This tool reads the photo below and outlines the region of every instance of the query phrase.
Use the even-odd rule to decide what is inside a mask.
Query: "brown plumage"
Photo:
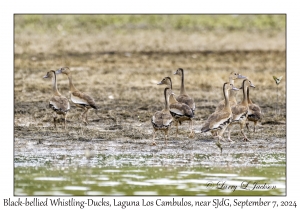
[[[250,121],[254,122],[254,132],[256,132],[256,124],[260,121],[261,121],[263,115],[262,114],[261,108],[256,104],[252,102],[249,96],[249,89],[251,88],[247,87],[247,97],[249,110],[247,120]],[[248,123],[249,124],[247,121],[246,126],[249,131]]]
[[[208,118],[204,124],[201,129],[201,132],[206,132],[210,131],[212,134],[218,138],[218,142],[223,139],[224,141],[223,134],[229,124],[232,120],[232,113],[229,102],[229,91],[232,90],[236,91],[240,90],[236,88],[231,84],[227,83],[223,83],[223,93],[225,102],[225,106],[220,110],[211,114]]]
[[[157,85],[161,85],[165,84],[166,85],[172,90],[172,81],[170,77],[166,77],[162,79]]]
[[[240,130],[244,137],[245,142],[246,141],[249,141],[243,130],[243,129],[245,125],[248,114],[248,102],[246,93],[247,91],[247,87],[255,87],[251,82],[250,80],[246,79],[244,79],[242,84],[243,92],[243,98],[242,102],[232,107],[231,108],[231,109],[233,116],[232,122],[229,124],[228,129],[228,140],[231,141],[230,136],[233,125],[238,124],[240,125]]]
[[[193,138],[195,134],[193,130],[193,120],[194,114],[190,107],[186,104],[180,102],[175,99],[174,94],[175,93],[171,93],[169,101],[169,106],[170,112],[175,122],[176,128],[176,138],[178,134],[178,123],[180,124],[184,121],[189,121],[189,128],[190,132],[189,137],[192,138]]]
[[[194,115],[195,111],[195,104],[194,99],[187,94],[185,89],[184,82],[184,70],[182,68],[178,68],[174,74],[174,75],[178,75],[181,76],[181,87],[179,96],[176,99],[177,101],[188,105],[191,109]]]
[[[163,110],[162,111],[158,111],[152,116],[151,121],[154,130],[153,135],[153,145],[156,145],[155,141],[155,135],[156,131],[160,130],[165,132],[165,143],[167,144],[168,135],[169,129],[171,126],[173,119],[172,115],[170,114],[169,105],[169,98],[170,94],[171,90],[169,88],[165,88],[164,91],[165,105]]]
[[[70,69],[67,67],[63,67],[57,70],[56,69],[56,74],[66,74],[69,80],[69,85],[70,93],[71,97],[70,98],[73,103],[78,107],[82,108],[84,111],[81,116],[84,123],[86,124],[88,123],[87,114],[89,109],[91,108],[98,109],[98,108],[93,98],[90,96],[84,93],[83,93],[75,88],[72,81],[72,77]]]
[[[54,126],[56,127],[57,114],[65,116],[64,117],[64,126],[66,130],[66,122],[67,114],[70,109],[70,107],[69,100],[65,97],[60,94],[57,88],[56,75],[55,71],[50,69],[44,77],[45,78],[52,78],[52,84],[53,94],[49,102],[49,108],[52,108],[54,112],[53,118]]]
[[[246,79],[246,77],[240,74],[235,72],[231,72],[229,76],[229,84],[230,84],[234,85],[234,81],[237,79]],[[230,107],[231,107],[237,104],[236,97],[237,91],[231,89],[229,92],[229,103]],[[215,111],[217,112],[223,109],[225,104],[225,99],[221,101],[220,101],[217,106]]]

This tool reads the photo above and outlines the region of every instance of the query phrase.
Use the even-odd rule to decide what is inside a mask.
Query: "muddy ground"
[[[30,34],[25,36],[17,35],[15,39],[16,44],[14,64],[14,143],[15,155],[20,155],[28,153],[47,153],[54,151],[67,154],[79,152],[84,155],[86,151],[115,154],[124,153],[158,152],[167,154],[182,153],[221,154],[211,135],[200,133],[201,127],[209,115],[213,112],[218,101],[222,100],[222,84],[226,82],[231,71],[237,71],[250,78],[257,87],[250,92],[251,97],[255,103],[259,104],[264,114],[256,133],[252,132],[254,124],[250,123],[250,131],[245,131],[251,142],[243,142],[237,126],[232,134],[232,138],[236,143],[223,143],[223,154],[239,154],[243,153],[262,154],[280,153],[285,155],[286,149],[286,91],[285,74],[286,52],[279,43],[284,43],[284,36],[262,36],[260,41],[259,34],[255,34],[252,47],[237,45],[231,49],[226,48],[232,40],[228,39],[222,40],[223,48],[211,50],[207,44],[203,50],[193,50],[193,43],[181,43],[164,49],[161,38],[166,39],[166,34],[162,36],[152,36],[147,33],[143,39],[153,43],[157,42],[158,48],[151,46],[142,50],[119,50],[115,48],[110,51],[94,51],[88,52],[86,47],[82,53],[76,48],[73,53],[66,36],[59,40],[57,45],[45,42],[45,39],[30,41]],[[180,78],[172,74],[180,67],[185,69],[185,85],[188,94],[195,98],[196,108],[194,121],[195,139],[189,139],[187,134],[188,122],[182,124],[178,138],[175,138],[175,127],[171,127],[169,145],[165,145],[162,133],[158,133],[156,138],[157,146],[151,146],[153,129],[150,120],[152,115],[163,108],[163,86],[156,85],[164,76],[170,76],[173,81],[173,92],[178,94],[180,87]],[[73,74],[73,81],[76,88],[93,96],[99,108],[98,112],[90,110],[88,114],[89,123],[86,127],[80,120],[81,110],[72,105],[68,118],[67,124],[68,128],[64,131],[62,122],[57,128],[53,127],[52,111],[47,107],[51,96],[51,81],[42,79],[49,69],[57,69],[63,66],[69,66]],[[68,97],[68,81],[66,75],[57,75],[59,92]],[[82,37],[72,37],[72,41],[77,40],[79,45],[90,46],[91,50],[95,48],[90,40],[85,40],[82,44]],[[42,49],[49,44],[60,47],[56,54],[53,47],[48,53]],[[281,83],[277,87],[272,76],[285,76]],[[241,34],[238,42],[245,43],[247,38]],[[131,41],[138,46],[139,41],[133,42],[136,37],[133,33]],[[241,90],[237,96],[237,101],[241,101],[242,95]],[[109,37],[105,37],[106,45],[112,44],[113,40],[107,41]],[[124,41],[130,43],[130,36],[126,35]],[[269,47],[270,43],[278,43],[273,48]],[[63,46],[66,42],[67,47],[65,52]],[[236,86],[240,85],[242,81],[237,81]],[[192,35],[188,40],[192,39],[196,35]],[[118,40],[119,45],[123,40]],[[218,46],[215,42],[213,46]]]

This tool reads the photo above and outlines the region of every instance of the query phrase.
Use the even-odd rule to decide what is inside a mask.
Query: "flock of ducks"
[[[218,139],[218,143],[220,144],[220,140],[225,141],[223,134],[228,127],[228,141],[232,141],[230,137],[232,129],[234,125],[240,125],[240,130],[243,135],[245,141],[249,141],[243,130],[245,126],[249,129],[248,125],[250,121],[254,122],[254,133],[256,130],[256,126],[262,117],[262,113],[260,107],[256,104],[253,103],[249,97],[249,89],[255,87],[249,79],[238,73],[232,72],[229,76],[229,82],[225,82],[223,85],[223,90],[224,100],[220,101],[216,106],[216,110],[210,115],[201,128],[202,133],[210,131],[212,135]],[[165,134],[165,143],[167,144],[170,129],[173,122],[176,124],[176,138],[178,135],[178,126],[182,124],[182,122],[187,121],[189,122],[189,137],[194,139],[195,133],[193,130],[193,119],[195,115],[195,104],[194,99],[187,94],[184,84],[184,71],[181,67],[173,74],[181,77],[181,86],[179,95],[176,98],[172,88],[172,81],[170,77],[164,77],[157,85],[166,85],[164,92],[164,96],[165,102],[163,110],[155,112],[151,119],[151,122],[154,130],[153,134],[152,145],[156,145],[155,136],[157,131],[163,131]],[[66,128],[67,115],[70,109],[70,104],[69,99],[64,96],[58,91],[56,78],[58,74],[64,74],[68,77],[69,83],[70,101],[78,107],[80,107],[83,111],[81,115],[83,123],[87,125],[88,121],[87,116],[89,109],[99,109],[92,97],[76,89],[73,83],[71,71],[68,67],[62,67],[55,71],[50,69],[43,78],[52,78],[52,88],[53,94],[49,102],[49,107],[54,111],[53,118],[54,127],[56,127],[57,119],[58,115],[63,115],[64,121],[64,128]],[[243,98],[241,102],[237,104],[236,93],[240,88],[243,92]],[[236,79],[242,79],[242,87],[237,88],[233,85]]]
[[[224,99],[218,103],[214,112],[210,115],[201,128],[201,133],[211,132],[212,136],[216,137],[218,140],[217,144],[220,144],[220,140],[226,141],[223,136],[224,132],[228,127],[228,141],[232,142],[230,136],[234,125],[240,125],[240,130],[244,138],[244,142],[249,140],[244,132],[245,125],[249,130],[248,121],[254,121],[254,133],[256,130],[256,123],[262,119],[262,113],[260,107],[252,102],[249,97],[249,91],[250,87],[255,88],[254,84],[246,77],[238,73],[232,72],[229,76],[229,82],[225,82],[223,85],[223,91]],[[172,90],[172,81],[170,77],[165,77],[157,85],[168,85],[164,90],[165,106],[163,110],[157,112],[152,116],[151,120],[154,130],[153,135],[152,144],[156,146],[155,137],[156,131],[160,130],[165,132],[165,142],[167,145],[168,133],[173,121],[176,126],[176,138],[178,133],[178,124],[180,124],[184,121],[189,121],[189,131],[190,129],[189,137],[193,138],[195,134],[193,130],[193,119],[195,112],[195,103],[192,97],[187,94],[184,85],[184,70],[180,68],[173,74],[181,76],[181,87],[179,96],[176,99]],[[243,98],[241,102],[237,104],[236,93],[240,88],[243,92]],[[234,81],[238,79],[242,79],[242,86],[239,88],[234,87]]]

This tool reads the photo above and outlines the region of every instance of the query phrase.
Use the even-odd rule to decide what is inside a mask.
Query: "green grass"
[[[230,31],[249,30],[260,30],[283,31],[285,30],[286,22],[286,17],[284,14],[280,15],[190,15],[137,15],[20,15],[16,14],[14,17],[15,21],[15,33],[19,33],[23,31],[38,33],[55,33],[59,30],[63,30],[72,33],[95,33],[99,30],[108,29],[128,29],[130,30],[137,29],[184,30],[199,30],[203,31],[220,30]]]

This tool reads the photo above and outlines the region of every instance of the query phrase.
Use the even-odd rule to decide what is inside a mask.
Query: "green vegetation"
[[[286,22],[286,15],[282,14],[274,15],[206,15],[198,15],[188,14],[183,15],[179,14],[165,15],[144,15],[140,14],[132,15],[55,15],[21,15],[15,14],[15,32],[18,33],[22,31],[34,31],[34,33],[53,33],[64,30],[64,31],[72,33],[92,33],[105,29],[126,29],[130,30],[134,29],[138,29],[183,30],[205,30],[209,31],[214,30],[237,31],[242,30],[260,30],[283,31],[285,30]]]

